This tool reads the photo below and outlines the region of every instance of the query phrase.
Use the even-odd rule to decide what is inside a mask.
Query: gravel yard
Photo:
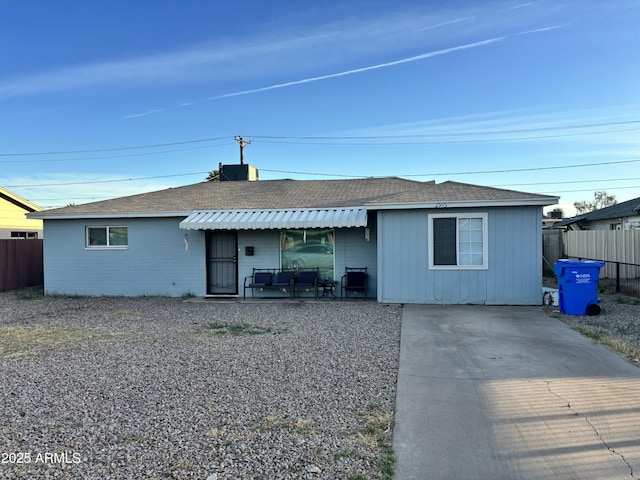
[[[636,353],[640,353],[640,299],[620,294],[600,293],[600,306],[602,310],[599,315],[591,316],[581,316],[567,315],[560,313],[558,307],[541,307],[550,315],[558,318],[572,327],[601,343],[612,343],[607,340],[612,338],[615,344],[609,345],[620,353],[626,355],[630,361],[640,366],[640,358],[635,362]],[[630,347],[630,352],[620,352],[624,347]],[[615,342],[619,342],[616,346]]]
[[[0,479],[66,478],[71,479],[355,479],[384,478],[384,447],[389,453],[398,363],[401,308],[369,302],[294,302],[226,302],[161,298],[79,298],[30,296],[20,292],[0,292],[0,390],[1,438]]]

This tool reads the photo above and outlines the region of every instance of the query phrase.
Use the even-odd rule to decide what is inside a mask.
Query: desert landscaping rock
[[[360,473],[364,478],[376,478],[376,450],[359,440],[363,414],[373,404],[393,412],[398,362],[401,308],[369,302],[225,302],[159,298],[86,298],[40,297],[21,299],[13,291],[0,294],[0,362],[1,460],[0,479],[70,478],[132,479],[143,478],[176,479],[347,479]],[[24,330],[35,332],[31,342],[25,340]],[[36,337],[46,333],[50,337],[41,342]]]
[[[567,315],[560,313],[558,307],[543,307],[546,311],[571,326],[577,328],[584,327],[620,341],[636,349],[640,349],[640,299],[619,294],[600,294],[600,300],[601,314],[592,316],[584,315]]]

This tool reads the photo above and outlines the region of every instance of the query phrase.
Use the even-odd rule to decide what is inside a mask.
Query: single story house
[[[0,186],[0,239],[26,239],[41,238],[43,229],[43,222],[39,219],[27,219],[26,214],[42,210],[39,206]]]
[[[234,176],[235,181],[207,182],[114,199],[34,213],[29,217],[44,220],[44,268],[46,293],[90,295],[242,296],[244,278],[252,275],[253,268],[319,268],[321,277],[339,282],[346,267],[367,267],[368,296],[381,302],[398,303],[485,304],[540,304],[542,277],[542,207],[557,203],[555,197],[453,182],[419,182],[394,177],[335,180],[274,180],[260,181]]]
[[[624,202],[566,219],[561,222],[554,224],[553,228],[564,228],[568,230],[640,230],[640,197]]]

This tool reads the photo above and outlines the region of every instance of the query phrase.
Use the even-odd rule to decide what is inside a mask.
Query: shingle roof
[[[590,212],[567,219],[555,224],[553,228],[558,228],[580,222],[587,222],[617,218],[636,216],[640,215],[640,197],[639,197],[623,202],[601,209]]]
[[[537,194],[508,190],[476,185],[457,182],[448,181],[438,184],[432,184],[427,188],[423,188],[413,191],[406,191],[398,193],[383,199],[379,199],[370,203],[375,204],[398,203],[460,202],[473,201],[483,201],[490,202],[492,201],[551,200],[555,199],[555,197]]]
[[[206,182],[158,191],[45,211],[37,215],[43,218],[61,216],[68,217],[94,214],[101,215],[172,213],[179,215],[196,210],[267,209],[345,207],[431,202],[437,201],[444,202],[468,200],[488,201],[495,200],[534,200],[544,204],[556,204],[557,198],[553,197],[452,182],[441,183],[413,181],[394,177],[340,180],[273,180],[230,182]]]

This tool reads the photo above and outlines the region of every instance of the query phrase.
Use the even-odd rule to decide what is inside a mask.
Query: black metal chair
[[[348,293],[351,292],[356,294],[362,291],[364,299],[367,299],[367,267],[345,267],[345,273],[342,277],[341,284],[341,298],[349,298]]]

